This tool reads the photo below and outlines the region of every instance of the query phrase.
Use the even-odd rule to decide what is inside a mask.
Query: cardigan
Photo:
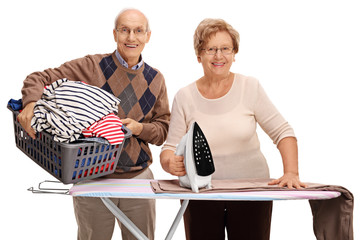
[[[29,102],[35,102],[41,98],[44,86],[48,85],[57,80],[62,78],[66,78],[76,81],[82,81],[88,84],[96,86],[112,94],[121,100],[118,106],[118,115],[120,119],[131,118],[143,124],[143,130],[140,135],[131,137],[125,141],[123,148],[115,174],[108,175],[108,177],[125,178],[130,178],[139,174],[152,163],[152,157],[149,144],[161,145],[165,141],[168,130],[170,115],[167,91],[164,78],[160,71],[150,66],[146,62],[137,70],[128,69],[121,65],[114,52],[114,53],[90,55],[67,62],[56,68],[50,68],[40,72],[35,72],[31,74],[24,80],[24,84],[22,89],[23,101],[25,107]]]

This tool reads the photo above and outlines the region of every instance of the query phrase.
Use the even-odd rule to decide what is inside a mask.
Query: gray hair
[[[145,17],[146,21],[146,31],[149,32],[150,30],[149,20],[148,19],[144,13],[139,10],[135,8],[126,8],[122,10],[121,10],[116,17],[114,23],[114,29],[117,29],[118,24],[118,20],[121,15],[125,12],[130,10],[134,10],[139,12]]]

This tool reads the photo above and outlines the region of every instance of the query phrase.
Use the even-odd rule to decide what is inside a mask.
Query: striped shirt
[[[89,127],[88,128],[83,130],[82,133],[85,137],[102,137],[108,140],[111,145],[121,144],[123,142],[124,138],[124,134],[122,130],[122,122],[119,117],[114,114],[115,113],[110,113],[110,114],[103,117],[98,121],[94,123]]]
[[[48,132],[54,136],[54,140],[60,142],[69,142],[74,141],[80,137],[82,130],[86,128],[103,117],[113,112],[117,113],[120,100],[115,97],[106,91],[94,86],[89,85],[85,83],[77,81],[71,81],[65,78],[64,79],[60,79],[45,87],[42,97],[36,104],[34,108],[34,117],[32,118],[31,125],[36,132],[40,132],[44,130]]]

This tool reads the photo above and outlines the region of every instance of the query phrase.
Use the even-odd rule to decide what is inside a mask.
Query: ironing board
[[[205,193],[154,193],[149,182],[157,180],[141,179],[97,179],[80,182],[69,189],[69,194],[75,197],[79,196],[86,197],[99,197],[105,205],[134,235],[137,239],[146,240],[148,239],[137,227],[109,198],[131,198],[154,199],[179,199],[183,201],[177,214],[171,226],[165,239],[171,239],[183,215],[190,200],[213,200],[262,201],[285,200],[291,200],[310,199],[315,200],[336,198],[342,194],[336,191],[259,191],[237,192]]]

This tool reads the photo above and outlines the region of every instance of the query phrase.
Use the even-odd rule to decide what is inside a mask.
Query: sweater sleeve
[[[88,56],[77,59],[67,62],[56,68],[50,68],[45,70],[41,72],[35,72],[27,76],[23,83],[22,94],[23,106],[25,106],[31,102],[35,102],[40,99],[43,92],[44,86],[49,85],[55,81],[62,78],[67,78],[74,81],[81,81],[88,82],[92,77],[94,70],[94,63],[92,59]]]
[[[181,96],[183,96],[180,91],[175,95],[175,96],[173,101],[171,113],[171,118],[170,122],[169,133],[166,142],[162,148],[162,152],[164,150],[170,150],[175,151],[177,145],[180,141],[182,137],[186,134],[187,128],[186,119],[184,109],[181,103],[186,102],[186,100]]]
[[[288,137],[295,137],[294,131],[287,121],[283,117],[270,100],[262,87],[258,81],[257,84],[256,91],[257,95],[254,108],[254,112],[256,120],[260,126],[272,140],[274,144],[278,144],[283,138]]]
[[[143,130],[138,137],[146,142],[148,142],[159,146],[163,144],[166,139],[168,133],[170,117],[169,103],[168,100],[167,91],[164,78],[162,74],[159,74],[160,88],[159,94],[157,98],[154,106],[152,112],[153,114],[149,122],[143,122]]]

